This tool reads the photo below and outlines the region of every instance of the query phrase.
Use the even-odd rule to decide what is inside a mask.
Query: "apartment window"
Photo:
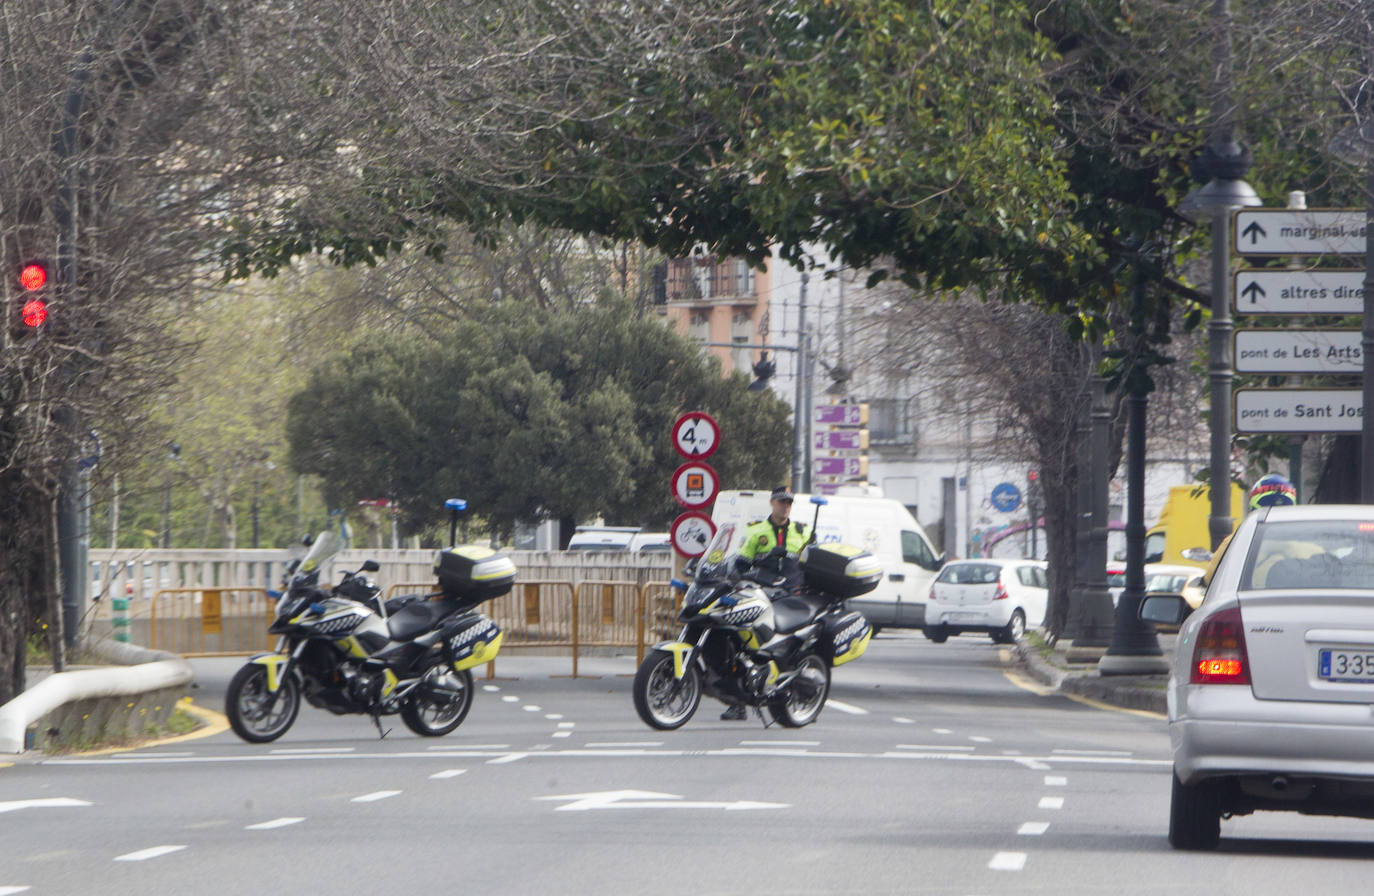
[[[868,427],[871,441],[887,443],[908,443],[914,440],[914,428],[912,418],[914,398],[883,398],[868,400],[869,410],[869,420]]]

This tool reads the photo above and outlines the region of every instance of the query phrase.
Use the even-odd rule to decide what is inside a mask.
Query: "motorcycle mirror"
[[[380,566],[378,562],[372,559],[364,560],[360,571],[365,572],[375,572],[380,570]]]

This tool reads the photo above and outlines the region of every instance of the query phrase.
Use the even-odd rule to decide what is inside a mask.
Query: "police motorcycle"
[[[691,584],[675,580],[672,585],[685,596],[677,618],[683,627],[677,640],[656,644],[636,671],[632,696],[638,716],[650,727],[663,730],[678,729],[693,716],[703,695],[754,708],[763,720],[763,708],[783,727],[800,727],[816,721],[829,694],[832,669],[864,654],[873,631],[861,612],[846,609],[845,600],[874,590],[883,572],[877,559],[861,549],[835,543],[806,545],[800,556],[803,584],[798,594],[779,587],[784,577],[756,567],[741,574],[730,547],[735,535],[735,524],[723,524],[699,559],[688,563]]]
[[[321,532],[289,575],[268,632],[281,636],[275,651],[252,656],[229,683],[225,710],[234,732],[247,742],[264,743],[280,738],[294,723],[303,697],[311,705],[336,714],[367,714],[384,738],[381,716],[397,714],[411,731],[423,736],[443,736],[461,724],[470,709],[474,687],[471,669],[495,659],[504,633],[475,607],[510,591],[517,571],[511,559],[486,547],[456,544],[457,515],[467,507],[462,499],[449,499],[451,546],[437,552],[434,565],[439,591],[382,601],[380,590],[363,573],[380,569],[374,561],[366,561],[358,571],[345,572],[339,586],[322,588],[318,578],[323,567],[344,545],[341,534],[331,529]]]

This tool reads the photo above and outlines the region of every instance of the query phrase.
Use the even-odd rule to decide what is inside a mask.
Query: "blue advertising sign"
[[[992,489],[990,500],[994,509],[1001,512],[1013,512],[1019,507],[1021,500],[1021,492],[1015,484],[1008,482],[1001,482]]]

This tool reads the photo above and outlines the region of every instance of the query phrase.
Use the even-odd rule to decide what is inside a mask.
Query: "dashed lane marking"
[[[1039,836],[1044,834],[1051,825],[1047,822],[1026,822],[1021,825],[1017,832],[1018,835],[1025,836]]]
[[[847,714],[856,715],[866,715],[870,712],[864,708],[833,699],[827,699],[825,705]]]
[[[245,826],[245,830],[272,830],[296,824],[304,821],[304,817],[282,817],[272,820]]]
[[[186,849],[186,845],[161,845],[115,857],[114,861],[137,862],[156,858]]]
[[[1044,810],[1059,810],[1063,808],[1065,801],[1063,797],[1042,797],[1039,801],[1038,808]]]
[[[382,790],[358,796],[351,799],[352,802],[362,803],[373,802],[393,797],[398,795],[403,791],[395,790]]]
[[[429,776],[432,779],[437,779],[441,780],[455,777],[465,773],[467,769],[448,769],[433,774]]]
[[[1025,866],[1027,854],[1023,852],[997,852],[988,865],[988,869],[999,871],[1021,871]]]
[[[13,894],[23,893],[31,889],[28,885],[22,886],[0,886],[0,896],[13,896]]]

